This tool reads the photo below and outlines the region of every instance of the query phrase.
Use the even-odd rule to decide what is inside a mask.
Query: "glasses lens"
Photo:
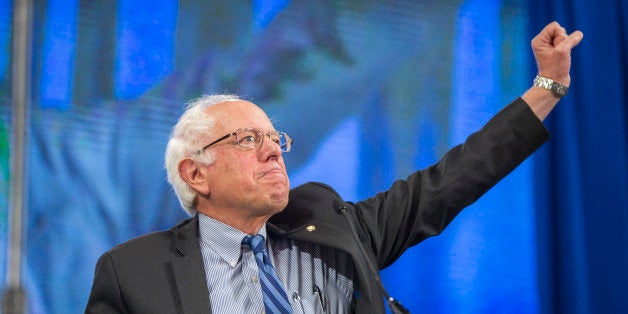
[[[255,149],[258,144],[261,140],[259,133],[252,130],[238,130],[236,136],[236,142],[238,146],[249,149]]]
[[[268,138],[279,146],[283,152],[287,152],[290,150],[290,146],[288,143],[288,138],[286,134],[282,132],[276,131],[267,134]]]
[[[287,134],[282,132],[278,132],[279,136],[280,134],[280,139],[279,144],[283,152],[289,152],[291,149],[292,144],[292,140]]]

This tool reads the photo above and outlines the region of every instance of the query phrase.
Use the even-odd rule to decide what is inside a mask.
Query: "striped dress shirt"
[[[353,296],[353,264],[349,255],[342,251],[284,238],[268,238],[265,224],[258,233],[266,239],[267,250],[278,275],[284,286],[294,313],[347,313],[351,311],[351,303]],[[212,313],[263,313],[264,306],[257,266],[254,255],[246,246],[242,246],[241,241],[247,234],[202,214],[199,214],[199,225],[200,243],[211,305]]]

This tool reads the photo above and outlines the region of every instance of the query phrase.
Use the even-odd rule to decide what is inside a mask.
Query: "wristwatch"
[[[568,91],[568,87],[558,83],[548,78],[544,77],[540,75],[536,75],[536,76],[533,82],[534,82],[534,86],[540,87],[551,91],[557,95],[557,96],[562,97],[566,95]]]

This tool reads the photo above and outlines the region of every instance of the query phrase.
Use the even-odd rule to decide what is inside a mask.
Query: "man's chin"
[[[271,193],[271,202],[273,203],[273,207],[275,207],[276,208],[275,213],[283,211],[283,209],[287,206],[289,198],[289,189],[285,188],[283,188],[275,192]]]

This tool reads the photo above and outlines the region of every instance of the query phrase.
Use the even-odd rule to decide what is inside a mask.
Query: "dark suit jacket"
[[[429,237],[440,233],[462,209],[473,202],[511,171],[548,139],[549,133],[522,99],[518,99],[502,110],[479,131],[470,136],[465,143],[453,148],[436,164],[424,170],[416,172],[404,180],[397,180],[390,189],[371,198],[354,204],[344,202],[334,190],[322,183],[309,183],[291,190],[289,203],[286,209],[269,220],[267,229],[271,236],[289,238],[344,250],[352,256],[356,271],[354,307],[356,313],[384,313],[384,306],[379,287],[369,269],[369,263],[380,269],[390,265],[408,248]],[[198,217],[192,217],[167,231],[148,234],[119,245],[101,256],[97,263],[92,291],[86,309],[86,313],[210,313],[210,302],[198,237]],[[356,236],[366,249],[366,256],[361,253]],[[355,227],[357,235],[352,234],[350,222]],[[340,207],[347,209],[345,214],[341,214]]]

